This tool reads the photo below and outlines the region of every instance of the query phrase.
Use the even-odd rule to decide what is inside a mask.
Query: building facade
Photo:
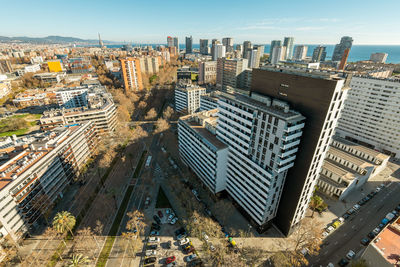
[[[343,36],[345,37],[342,37],[340,43],[336,45],[332,56],[332,61],[341,61],[345,52],[346,49],[351,49],[353,41],[352,37],[347,36]]]
[[[200,54],[204,55],[208,55],[209,53],[209,40],[207,39],[200,39]]]
[[[200,111],[204,111],[211,110],[218,108],[218,91],[216,91],[206,94],[200,96]]]
[[[285,37],[284,39],[283,46],[287,47],[286,48],[285,60],[291,60],[293,57],[294,41],[294,37]]]
[[[400,79],[392,79],[376,78],[365,76],[353,76],[350,85],[352,89],[348,94],[341,117],[339,121],[337,132],[340,136],[378,150],[394,157],[400,160],[400,119],[399,115],[400,83]]]
[[[125,58],[127,59],[122,59],[120,60],[121,64],[122,75],[124,83],[124,87],[126,91],[132,90],[133,91],[138,91],[143,89],[142,76],[141,74],[140,61],[138,58]]]
[[[199,70],[198,83],[201,84],[215,83],[216,82],[217,68],[217,61],[206,61],[204,62],[199,62]]]
[[[206,88],[182,82],[178,83],[175,89],[175,111],[185,113],[192,114],[198,111],[200,107],[200,96],[206,94]]]
[[[217,62],[217,70],[216,83],[218,87],[224,90],[228,88],[243,88],[243,80],[242,76],[248,65],[248,59],[234,59],[220,58]]]
[[[304,60],[306,58],[308,49],[308,46],[303,45],[299,45],[295,47],[293,59],[296,60]]]
[[[286,49],[288,49],[284,46],[274,46],[273,50],[272,48],[272,53],[270,56],[270,63],[272,64],[276,64],[280,62],[285,60],[286,53]]]
[[[186,37],[185,42],[185,47],[186,53],[190,54],[191,53],[193,52],[192,45],[193,47],[193,39],[191,35],[190,37]]]
[[[321,62],[325,61],[326,57],[326,47],[324,46],[316,46],[318,47],[314,48],[312,58],[312,62]]]
[[[386,53],[372,53],[370,57],[370,61],[374,62],[375,63],[385,63],[388,56],[388,54]]]

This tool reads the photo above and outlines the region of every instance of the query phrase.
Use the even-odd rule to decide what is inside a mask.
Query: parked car
[[[332,223],[332,227],[336,229],[337,228],[340,226],[340,222],[341,221],[337,220],[336,221]]]
[[[190,253],[194,253],[195,252],[195,248],[192,246],[190,246],[186,249],[184,249],[184,252],[188,254]]]
[[[151,243],[155,243],[160,242],[160,238],[158,237],[156,237],[152,236],[154,237],[149,237],[148,242]]]
[[[159,210],[157,214],[158,214],[159,218],[163,218],[163,214],[161,210]]]
[[[151,201],[150,197],[146,197],[145,204],[145,208],[147,209],[150,203],[150,199]]]
[[[172,213],[168,216],[168,220],[171,221],[175,216],[176,215]]]
[[[338,220],[341,224],[342,223],[346,220],[342,217],[339,217]]]
[[[156,251],[154,250],[146,250],[145,253],[146,256],[155,256],[156,255]]]
[[[170,224],[173,225],[179,220],[177,219],[179,218],[175,217],[171,220]]]
[[[380,187],[377,187],[375,191],[376,192],[378,193],[381,189]]]
[[[177,236],[177,240],[179,241],[187,237],[186,236],[185,234],[181,234]]]
[[[367,236],[372,240],[374,237],[375,239],[376,233],[374,232],[370,232],[370,234],[369,232]]]
[[[158,246],[157,244],[153,244],[151,245],[147,245],[146,249],[149,250],[156,250]]]
[[[150,257],[145,259],[144,260],[143,262],[145,266],[148,264],[150,264],[156,262],[156,259],[158,258],[154,257]]]
[[[353,207],[354,210],[356,210],[360,209],[361,206],[357,204],[356,203]]]
[[[190,254],[192,255],[187,256],[186,261],[189,262],[197,258],[197,255],[195,254]]]
[[[209,216],[212,216],[212,212],[207,208],[204,209],[205,213]]]
[[[189,242],[183,245],[182,246],[183,249],[185,250],[192,246],[192,242]]]
[[[354,258],[355,254],[355,252],[351,250],[346,254],[346,258],[350,260],[352,260]]]
[[[181,246],[185,244],[190,242],[191,241],[187,238],[185,238],[179,241],[179,245],[181,245]]]
[[[153,217],[155,221],[159,224],[161,224],[161,222],[160,218],[156,215],[153,216]]]
[[[326,227],[326,232],[330,233],[330,232],[334,231],[334,227],[330,226],[327,228]]]
[[[362,245],[367,246],[369,244],[370,240],[369,238],[363,238],[360,242]]]
[[[350,208],[347,212],[348,215],[350,215],[354,213],[356,211],[352,208]]]
[[[356,203],[358,203],[358,205],[362,205],[361,206],[365,204],[367,202],[363,199],[362,199]]]
[[[154,230],[150,232],[150,236],[159,236],[160,235],[159,231],[154,231]]]
[[[341,218],[344,218],[342,219],[346,220],[351,216],[347,213],[343,214]]]
[[[172,213],[172,210],[168,208],[167,210],[166,208],[166,215],[168,215]]]
[[[396,211],[400,212],[400,205],[398,205],[395,209]]]
[[[172,262],[166,265],[166,267],[172,267],[177,265],[175,261],[173,262]]]
[[[322,234],[323,238],[327,237],[329,234],[328,232],[324,231]]]
[[[193,189],[192,188],[192,192],[196,197],[198,194],[197,190]]]
[[[174,262],[176,259],[176,257],[174,256],[170,256],[172,257],[168,257],[165,262],[167,264]]]
[[[349,261],[347,259],[343,258],[338,262],[338,265],[342,267],[348,265]]]
[[[209,239],[209,238],[205,232],[202,232],[202,235],[205,241],[208,241]]]
[[[151,228],[156,230],[160,230],[161,228],[161,226],[155,223],[152,223]]]
[[[210,251],[214,252],[216,249],[210,241],[209,244]]]

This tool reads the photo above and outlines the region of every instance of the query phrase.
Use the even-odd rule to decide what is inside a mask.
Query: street
[[[360,255],[363,249],[366,248],[359,242],[362,238],[367,237],[367,234],[380,224],[380,221],[400,203],[400,182],[392,182],[384,188],[361,208],[356,214],[352,214],[342,225],[325,239],[321,248],[319,255],[310,259],[310,266],[326,266],[330,262],[337,265],[341,258],[345,257],[349,250],[353,250],[356,254],[356,257]]]

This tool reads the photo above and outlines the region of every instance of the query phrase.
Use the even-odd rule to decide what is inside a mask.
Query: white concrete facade
[[[175,89],[175,110],[178,112],[186,112],[189,114],[191,114],[198,111],[200,107],[200,96],[206,94],[206,88],[197,86],[190,84],[178,83]]]

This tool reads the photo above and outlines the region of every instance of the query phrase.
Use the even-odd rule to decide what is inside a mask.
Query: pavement
[[[396,181],[392,181],[386,186],[376,195],[364,205],[354,214],[349,217],[343,224],[326,238],[324,240],[319,255],[310,259],[309,261],[311,266],[326,266],[330,262],[336,265],[351,249],[355,252],[358,257],[365,248],[360,242],[365,236],[381,223],[379,222],[400,203],[400,182]],[[366,191],[368,195],[370,191]]]

